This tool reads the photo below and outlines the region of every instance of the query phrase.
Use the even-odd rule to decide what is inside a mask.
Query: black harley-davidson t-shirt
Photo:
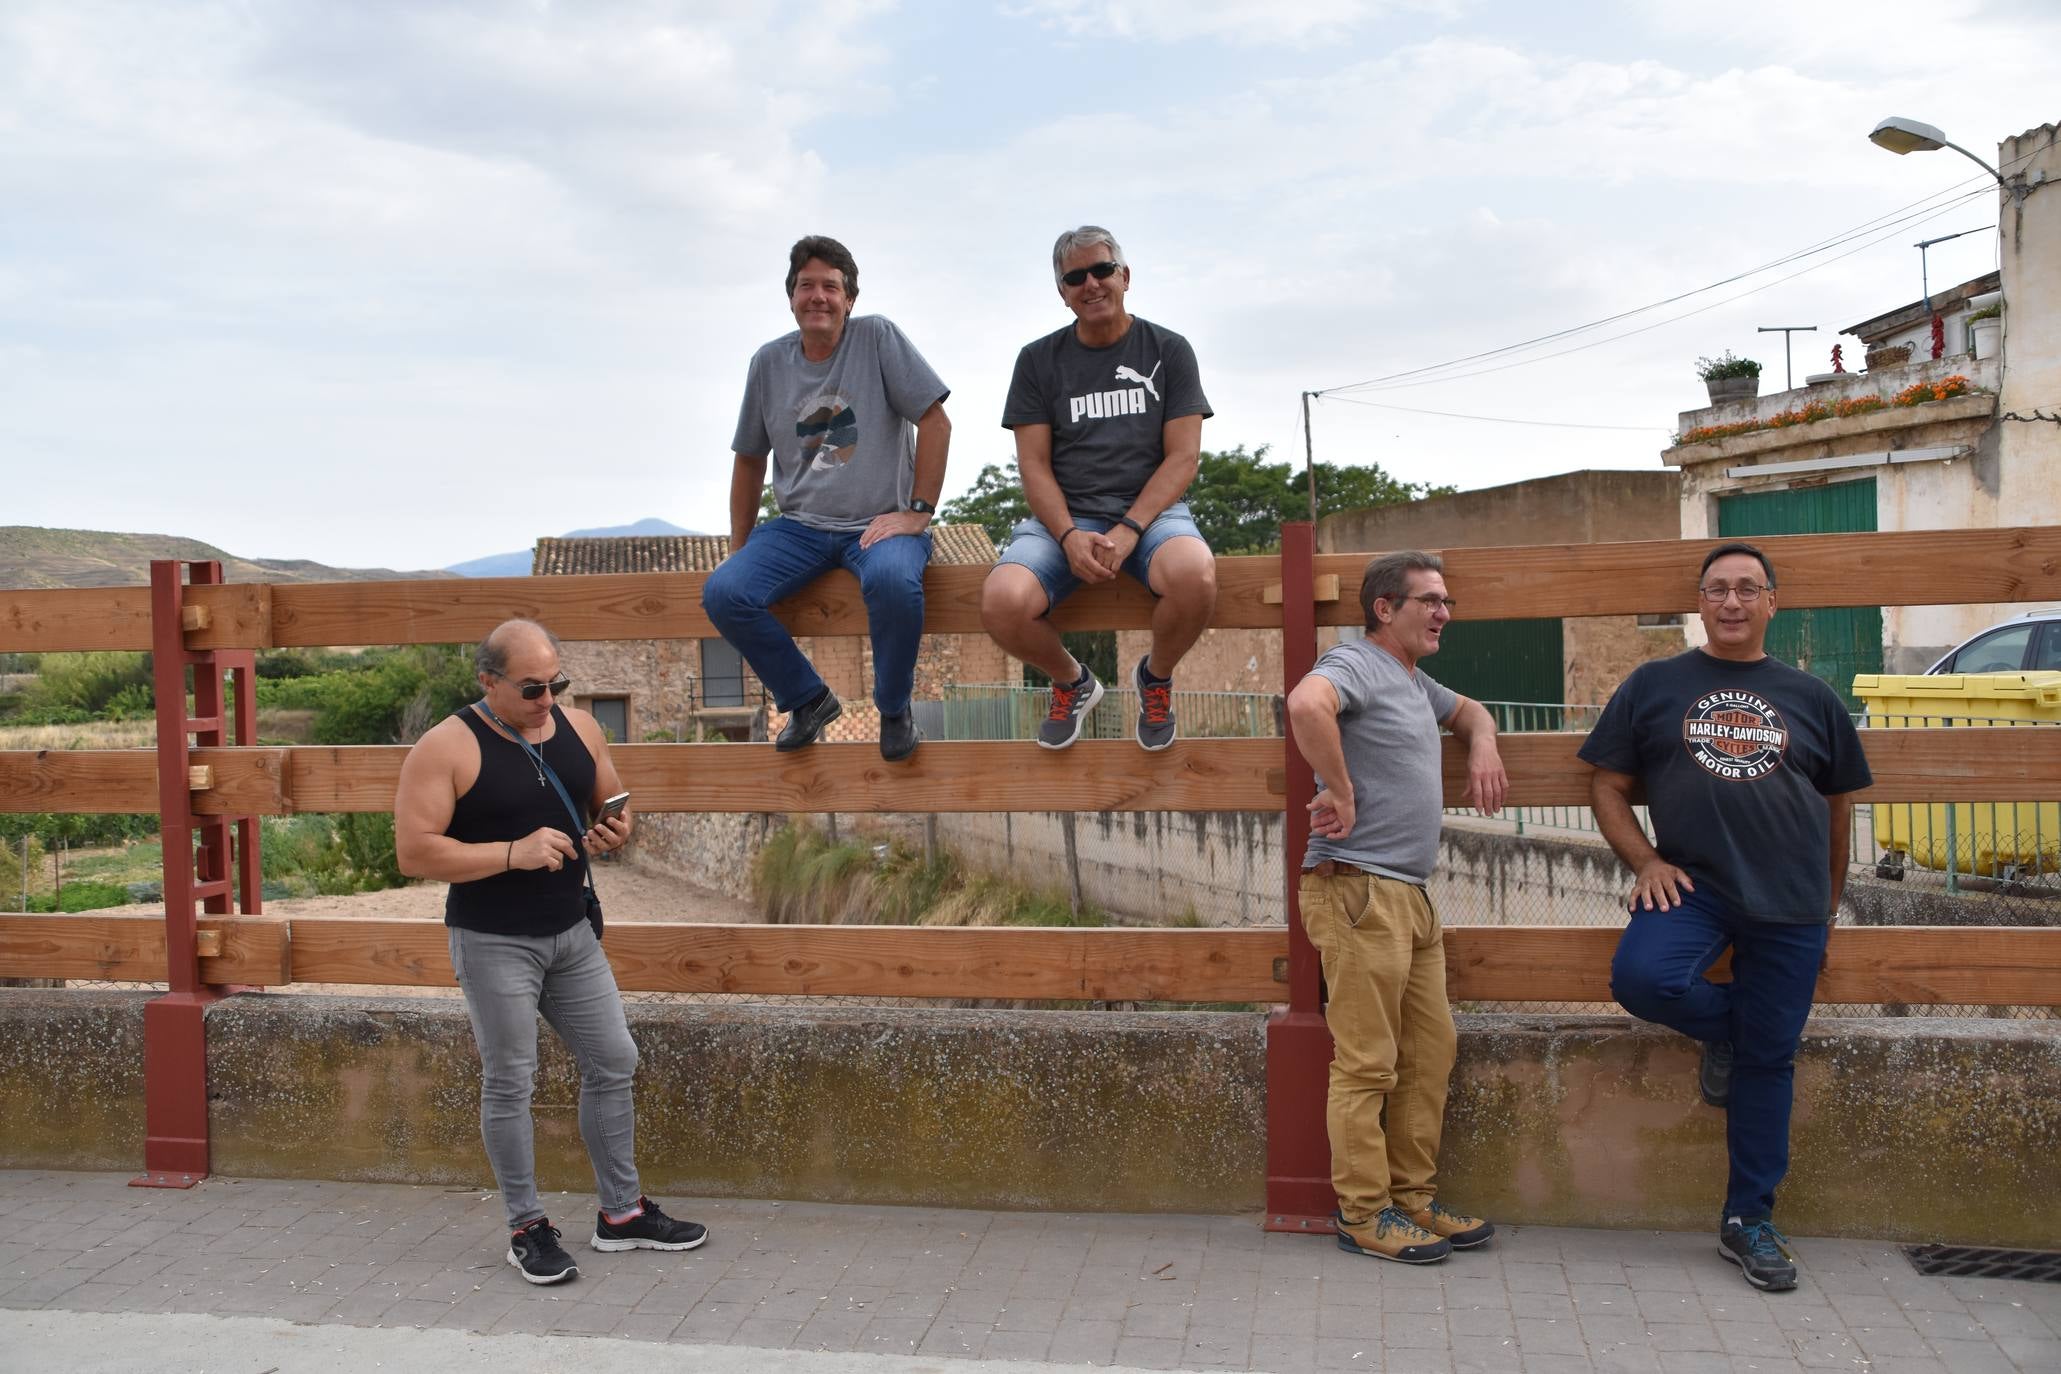
[[[1830,921],[1829,797],[1870,786],[1872,775],[1846,705],[1824,681],[1771,657],[1745,664],[1695,650],[1641,665],[1618,688],[1578,755],[1598,768],[1639,777],[1644,788],[1657,852],[1737,914],[1755,919],[1804,924]]]

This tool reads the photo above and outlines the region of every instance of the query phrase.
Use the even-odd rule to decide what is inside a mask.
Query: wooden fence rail
[[[731,744],[618,745],[613,752],[639,812],[704,812],[1275,811],[1283,806],[1285,789],[1281,739],[1183,740],[1161,753],[1143,753],[1129,740],[1083,741],[1061,754],[1023,742],[930,742],[908,763],[884,764],[871,744],[821,744],[793,754]],[[2061,796],[2061,732],[1933,728],[1862,731],[1876,784],[1859,796],[1869,802],[2050,801]],[[390,811],[404,746],[195,749],[194,809],[201,814],[251,815]],[[149,813],[159,810],[155,754],[150,750],[0,751],[0,812]],[[1587,805],[1589,769],[1575,757],[1584,735],[1551,733],[1504,735],[1500,748],[1511,779],[1511,806]],[[1456,741],[1446,740],[1445,804],[1463,805],[1466,759]]]
[[[704,572],[191,587],[185,597],[196,624],[185,641],[193,649],[471,642],[511,614],[537,617],[567,641],[716,637],[699,605]],[[2061,599],[2061,526],[1772,537],[1758,540],[1776,562],[1784,608],[1995,603]],[[1445,553],[1448,581],[1467,619],[1551,618],[1687,611],[1693,605],[1696,561],[1714,541],[1668,541],[1457,549]],[[149,588],[0,590],[0,653],[151,648]],[[1217,628],[1280,628],[1281,559],[1272,556],[1218,558]],[[865,634],[865,615],[854,578],[841,572],[824,577],[776,609],[794,632],[815,636]],[[926,632],[978,635],[982,566],[932,566],[926,576]],[[1053,619],[1064,628],[1135,629],[1149,625],[1151,597],[1127,578],[1071,597]],[[1322,554],[1314,560],[1318,585],[1337,593],[1315,605],[1318,625],[1360,624],[1359,582],[1368,554]]]
[[[783,996],[1253,1003],[1286,1001],[1286,929],[1057,929],[679,924],[618,921],[608,929],[605,947],[624,991]],[[1880,927],[1835,929],[1816,998],[1834,1003],[2061,1005],[2061,928]],[[445,927],[437,921],[336,917],[202,918],[202,972],[209,982],[254,985],[452,986]],[[1608,967],[1620,931],[1613,927],[1448,927],[1448,994],[1456,1001],[1609,1002]],[[163,919],[146,916],[0,914],[0,976],[147,982],[163,977]]]

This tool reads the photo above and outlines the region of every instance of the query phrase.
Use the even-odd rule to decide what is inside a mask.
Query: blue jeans
[[[859,532],[820,531],[785,516],[759,525],[742,548],[733,552],[707,579],[701,600],[705,611],[726,640],[739,651],[773,695],[777,709],[789,713],[825,690],[823,679],[768,608],[828,571],[842,567],[857,575],[866,609],[874,654],[874,701],[883,714],[899,716],[909,711],[924,614],[923,575],[931,555],[931,534],[893,536],[861,549]]]
[[[1055,608],[1080,585],[1058,540],[1034,517],[1028,517],[1013,528],[1008,545],[996,563],[1025,566],[1037,577],[1048,598],[1048,608]],[[1181,537],[1203,538],[1186,502],[1177,502],[1163,510],[1148,526],[1122,567],[1138,582],[1150,589],[1149,568],[1156,553],[1169,539]],[[1104,534],[1118,522],[1094,517],[1077,518],[1078,529]]]
[[[1709,894],[1697,891],[1671,912],[1635,912],[1617,947],[1611,973],[1612,994],[1627,1011],[1701,1041],[1728,1041],[1735,1047],[1726,1135],[1730,1167],[1723,1217],[1771,1218],[1776,1190],[1788,1168],[1794,1061],[1826,950],[1830,926],[1759,921],[1726,910]],[[1702,976],[1729,945],[1733,952],[1731,985],[1714,984]]]
[[[482,1062],[481,1135],[503,1199],[508,1227],[514,1231],[544,1215],[535,1182],[532,1105],[538,1060],[538,1017],[540,1012],[571,1049],[580,1072],[579,1126],[595,1172],[599,1204],[613,1215],[636,1206],[642,1193],[634,1160],[633,1078],[639,1059],[610,966],[589,924],[584,919],[552,937],[504,936],[455,927],[448,930],[450,957],[468,1008]]]

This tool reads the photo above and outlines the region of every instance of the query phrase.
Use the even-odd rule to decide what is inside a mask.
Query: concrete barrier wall
[[[1258,1212],[1264,1191],[1264,1032],[1260,1015],[632,1005],[628,1012],[639,1044],[639,1157],[653,1193],[1052,1210]],[[1780,1198],[1781,1221],[1793,1233],[2044,1247],[2061,1243],[2061,1023],[1837,1018],[1813,1023],[1799,1059],[1794,1171]],[[1694,1046],[1679,1036],[1620,1018],[1465,1015],[1445,1141],[1443,1191],[1455,1204],[1512,1223],[1702,1229],[1714,1226],[1724,1184],[1723,1118],[1696,1099]],[[464,1010],[455,999],[363,999],[240,995],[208,1011],[215,1170],[232,1175],[491,1184],[477,1133],[478,1067]],[[141,995],[2,990],[0,1006],[0,1168],[140,1168]],[[576,1078],[569,1057],[547,1032],[535,1116],[542,1184],[583,1194],[593,1186],[575,1122]]]

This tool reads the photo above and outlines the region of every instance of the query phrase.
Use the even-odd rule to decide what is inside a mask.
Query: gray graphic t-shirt
[[[1356,809],[1355,828],[1341,840],[1312,835],[1302,864],[1305,868],[1329,858],[1421,885],[1428,881],[1436,865],[1443,806],[1440,726],[1456,712],[1460,698],[1420,669],[1412,671],[1370,639],[1345,642],[1324,653],[1311,671],[1332,683],[1341,705],[1338,721]],[[1319,788],[1337,783],[1319,778]]]
[[[752,357],[732,450],[751,458],[771,453],[771,479],[781,512],[811,527],[831,531],[862,530],[876,515],[907,508],[912,493],[915,443],[914,422],[950,392],[905,335],[884,315],[849,318],[837,350],[825,361],[813,364],[804,357],[798,329],[763,346]]]
[[[1213,413],[1202,390],[1193,350],[1183,337],[1136,316],[1121,340],[1097,349],[1080,344],[1072,324],[1021,349],[1005,405],[1003,427],[1048,423],[1052,428],[1052,469],[1071,514],[1115,521],[1124,514],[1164,459],[1163,426],[1168,420]]]

